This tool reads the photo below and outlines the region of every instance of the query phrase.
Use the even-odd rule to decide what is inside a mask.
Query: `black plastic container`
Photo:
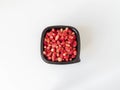
[[[44,29],[41,36],[41,46],[40,50],[42,59],[47,63],[54,64],[68,64],[80,62],[80,37],[79,33],[77,29],[71,26],[57,25],[55,26],[50,26]],[[43,54],[44,47],[43,49],[44,46],[43,42],[44,40],[44,38],[46,34],[46,32],[48,32],[53,28],[58,29],[62,28],[65,29],[66,27],[70,28],[75,34],[77,38],[77,45],[76,50],[77,48],[77,54],[75,58],[70,61],[66,62],[53,62],[47,59]]]

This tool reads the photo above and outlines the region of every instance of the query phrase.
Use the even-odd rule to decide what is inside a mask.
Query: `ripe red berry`
[[[73,47],[76,47],[77,46],[77,42],[75,40],[73,43]]]
[[[55,40],[57,41],[59,39],[59,35],[56,35]]]
[[[62,60],[63,59],[59,57],[57,58],[58,62],[61,62]]]

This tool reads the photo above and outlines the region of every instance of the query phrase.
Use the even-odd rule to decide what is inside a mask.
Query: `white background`
[[[120,0],[0,0],[0,90],[120,90]],[[47,64],[41,59],[40,54],[40,37],[42,32],[44,28],[51,25],[70,25],[75,27],[79,30],[81,38],[81,62],[79,63],[68,65],[55,65]]]

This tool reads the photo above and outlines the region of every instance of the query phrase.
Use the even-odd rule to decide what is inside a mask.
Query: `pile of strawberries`
[[[66,27],[65,29],[56,29],[52,28],[49,32],[46,32],[46,34],[44,38],[44,48],[43,53],[46,58],[51,61],[56,62],[67,62],[72,60],[76,57],[77,53],[76,47],[77,47],[76,35],[75,34],[71,29]]]

